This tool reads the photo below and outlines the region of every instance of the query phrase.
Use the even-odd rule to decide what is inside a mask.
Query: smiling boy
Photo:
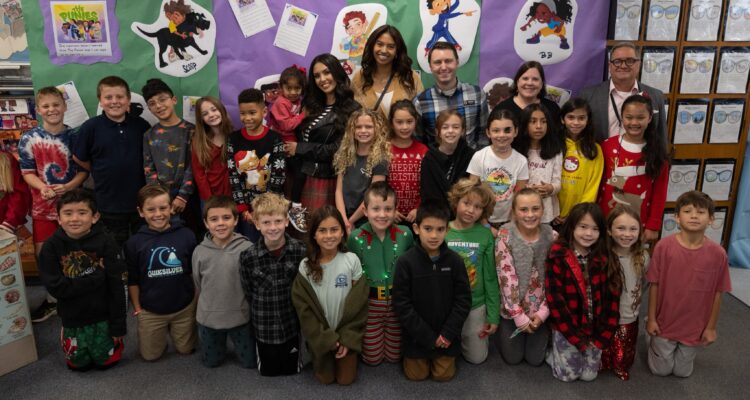
[[[151,127],[143,118],[130,114],[130,92],[128,84],[121,77],[109,76],[102,79],[97,86],[97,94],[103,113],[88,120],[79,128],[78,137],[73,146],[74,160],[82,167],[91,173],[95,183],[94,194],[101,213],[101,221],[114,236],[115,240],[121,245],[137,230],[141,222],[135,207],[138,190],[146,184],[143,173],[143,133]]]
[[[391,291],[393,284],[394,267],[398,258],[413,246],[413,238],[411,232],[407,227],[394,224],[396,213],[396,193],[384,180],[372,184],[365,193],[364,198],[365,212],[368,222],[353,231],[348,240],[347,246],[360,260],[370,291],[368,306],[368,315],[363,342],[362,361],[370,365],[379,365],[384,360],[394,363],[399,361],[401,353],[401,332],[399,323],[392,306]]]
[[[194,190],[194,185],[191,165],[190,142],[195,128],[193,124],[178,117],[175,111],[177,100],[171,88],[160,79],[149,79],[142,89],[143,96],[149,109],[160,121],[143,135],[143,169],[147,184],[159,184],[167,186],[172,198],[171,210],[172,214],[179,214],[184,210],[190,197]]]

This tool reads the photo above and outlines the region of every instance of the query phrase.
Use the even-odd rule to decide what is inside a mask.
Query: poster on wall
[[[277,47],[302,56],[306,55],[318,18],[318,14],[286,3],[273,44]]]
[[[651,0],[650,4],[646,30],[646,40],[661,41],[673,41],[677,39],[677,33],[679,25],[681,9],[681,0]]]
[[[691,5],[688,26],[687,41],[717,41],[719,28],[722,4],[722,0],[692,0]]]
[[[29,62],[28,48],[25,30],[24,16],[21,5],[20,0],[0,0],[0,62]]]
[[[481,5],[475,0],[434,0],[429,2],[420,0],[419,12],[422,26],[422,35],[416,50],[416,58],[423,71],[430,73],[430,69],[427,54],[437,41],[444,41],[454,46],[459,56],[459,66],[466,64],[471,55],[479,27]]]
[[[618,0],[616,8],[616,16],[614,32],[614,40],[638,40],[641,24],[641,19],[643,0]]]
[[[518,55],[525,61],[537,61],[544,65],[559,63],[569,58],[573,51],[574,35],[574,29],[578,7],[576,0],[543,0],[541,1],[527,1],[522,8],[517,18],[514,33],[514,46]]]
[[[45,29],[44,41],[49,49],[50,61],[56,64],[78,63],[83,64],[91,64],[97,62],[118,63],[122,57],[116,40],[119,29],[114,12],[115,0],[77,1],[61,0],[49,2],[46,7],[42,5],[42,12],[44,13]]]
[[[750,0],[730,0],[729,5],[726,12],[724,38],[725,41],[750,41]]]
[[[22,265],[20,261],[16,237],[3,231],[0,235],[0,347],[33,334],[23,277]]]
[[[162,11],[156,21],[150,24],[143,22],[133,22],[130,29],[138,36],[152,44],[154,51],[154,63],[157,70],[167,75],[178,77],[187,77],[193,75],[207,65],[213,56],[216,39],[216,23],[212,14],[205,8],[196,3],[189,0],[164,0],[160,3],[148,2],[149,6],[158,5]]]
[[[365,3],[345,7],[339,11],[334,27],[333,40],[330,52],[341,61],[348,75],[352,76],[360,68],[366,42],[373,30],[385,24],[387,19],[387,9],[383,4]]]
[[[230,0],[230,5],[243,34],[246,38],[254,35],[275,25],[271,12],[265,0]]]

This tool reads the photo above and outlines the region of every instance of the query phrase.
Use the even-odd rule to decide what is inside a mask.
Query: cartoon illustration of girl
[[[464,12],[454,12],[459,6],[460,0],[456,0],[452,6],[450,0],[427,0],[427,7],[431,15],[438,15],[438,20],[432,28],[433,34],[432,38],[427,43],[425,49],[425,57],[435,43],[442,38],[455,47],[457,51],[461,51],[462,47],[451,34],[449,30],[449,20],[462,15],[471,16],[476,10]]]
[[[572,23],[573,8],[569,0],[541,0],[532,4],[527,15],[528,19],[527,23],[520,27],[521,31],[525,31],[534,21],[547,25],[525,41],[529,44],[535,44],[540,43],[540,36],[557,35],[561,41],[560,48],[566,50],[570,48],[566,36],[565,22]]]

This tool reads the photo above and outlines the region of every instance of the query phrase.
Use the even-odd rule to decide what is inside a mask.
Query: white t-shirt
[[[491,223],[505,222],[510,220],[511,204],[518,180],[529,180],[528,160],[514,149],[508,158],[502,159],[496,156],[489,145],[474,154],[467,168],[468,173],[479,177],[481,181],[486,182],[492,189],[495,194],[496,203],[493,213],[489,219]]]
[[[315,292],[322,307],[327,321],[331,329],[336,329],[343,315],[346,298],[352,286],[352,282],[360,279],[362,275],[362,268],[359,258],[353,253],[344,253],[338,252],[334,259],[327,263],[321,265],[323,273],[319,283],[315,283],[308,274],[306,265],[307,257],[302,261],[300,265],[299,271],[308,281]]]
[[[543,183],[553,184],[553,194],[543,198],[544,213],[542,219],[542,223],[549,223],[556,217],[560,215],[559,202],[557,195],[561,188],[561,181],[563,152],[559,153],[551,159],[547,160],[542,159],[539,150],[529,149],[528,157],[529,173],[529,185],[536,185]]]

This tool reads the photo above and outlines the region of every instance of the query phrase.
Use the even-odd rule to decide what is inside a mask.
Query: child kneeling
[[[117,244],[98,221],[99,216],[92,192],[82,189],[75,189],[62,195],[57,203],[58,222],[60,226],[44,244],[39,257],[40,276],[46,288],[58,301],[58,313],[62,319],[61,339],[67,365],[72,370],[84,370],[94,366],[101,368],[112,366],[120,360],[123,347],[122,337],[126,334],[126,319],[124,277],[126,269]]]
[[[449,381],[455,376],[455,359],[461,352],[461,340],[462,328],[471,308],[472,298],[465,265],[461,257],[446,245],[444,240],[447,233],[450,211],[440,200],[430,199],[420,204],[413,229],[420,239],[418,243],[397,260],[392,298],[394,308],[402,326],[402,348],[404,373],[409,380],[423,380],[430,376],[437,381]]]

